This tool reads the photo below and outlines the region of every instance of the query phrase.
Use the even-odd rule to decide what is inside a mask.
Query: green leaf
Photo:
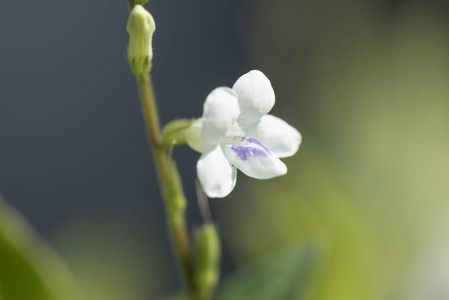
[[[315,247],[311,244],[291,249],[279,256],[258,262],[243,268],[224,281],[219,288],[215,300],[249,300],[253,299],[262,300],[295,300],[305,293],[307,284],[313,267],[317,252]]]
[[[63,263],[59,258],[38,236],[21,216],[5,202],[0,197],[0,299],[11,300],[77,300],[81,299],[70,274]]]
[[[188,296],[183,293],[178,293],[180,294],[171,295],[166,297],[156,299],[159,300],[190,300]]]

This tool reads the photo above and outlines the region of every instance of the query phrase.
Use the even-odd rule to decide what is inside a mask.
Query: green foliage
[[[298,297],[306,292],[306,286],[312,270],[317,252],[316,248],[310,244],[305,246],[297,247],[278,256],[244,267],[240,270],[230,277],[223,281],[218,290],[215,300],[246,300],[250,299],[265,300],[289,300],[298,299]]]
[[[11,300],[70,300],[81,299],[69,272],[53,251],[40,240],[23,218],[0,198],[0,299]]]
[[[285,159],[290,173],[265,185],[252,181],[247,187],[252,202],[240,204],[246,208],[229,207],[234,224],[220,227],[234,245],[231,250],[246,258],[291,239],[301,239],[311,236],[319,238],[324,246],[323,260],[313,291],[308,299],[318,300],[399,299],[398,294],[405,293],[404,299],[432,299],[422,290],[437,291],[438,274],[447,258],[422,249],[446,249],[444,228],[448,225],[447,210],[447,178],[449,142],[447,126],[449,87],[449,51],[447,17],[435,11],[438,5],[423,1],[408,1],[393,11],[387,6],[375,1],[349,1],[343,6],[336,2],[296,1],[280,0],[276,5],[261,1],[251,29],[245,39],[254,64],[271,74],[275,87],[282,87],[276,106],[286,120],[299,129],[305,138],[297,157]],[[415,268],[427,261],[441,261],[438,267]],[[256,29],[268,28],[262,32]]]
[[[304,296],[308,292],[307,289],[312,273],[317,261],[318,250],[314,244],[306,244],[304,245],[296,246],[285,251],[250,264],[241,268],[221,282],[214,300],[294,300]],[[188,300],[188,297],[183,294],[179,294],[158,300]]]
[[[378,251],[375,241],[374,229],[365,213],[358,209],[334,178],[309,142],[303,145],[298,157],[290,159],[289,176],[273,180],[270,184],[253,183],[258,187],[247,192],[252,194],[240,196],[248,200],[222,205],[220,212],[233,217],[233,223],[227,224],[220,222],[223,235],[231,252],[237,262],[261,255],[286,243],[294,241],[313,239],[320,247],[320,257],[315,276],[306,296],[296,298],[321,300],[328,299],[338,300],[381,299],[376,297],[381,291],[382,281],[387,279],[377,277],[378,270],[387,264]]]
[[[189,297],[182,293],[174,295],[173,295],[166,297],[162,298],[158,298],[158,300],[190,300]]]
[[[165,291],[175,274],[166,268],[173,254],[164,252],[153,243],[160,237],[155,236],[154,228],[142,226],[140,222],[135,222],[135,213],[112,197],[108,205],[98,207],[88,212],[84,211],[75,213],[73,218],[64,224],[52,238],[58,250],[63,256],[69,266],[81,289],[85,300],[154,300],[149,296]],[[159,196],[155,193],[155,199]],[[116,196],[122,200],[121,196]]]

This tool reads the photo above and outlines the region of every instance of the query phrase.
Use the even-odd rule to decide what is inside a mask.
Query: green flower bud
[[[128,57],[131,69],[137,75],[144,75],[149,73],[151,69],[153,53],[152,46],[152,37],[155,30],[156,29],[154,20],[150,13],[140,5],[135,5],[130,13],[127,25],[127,31],[129,35],[128,53]]]
[[[165,185],[165,197],[167,201],[166,205],[168,212],[172,218],[176,218],[183,214],[185,211],[187,204],[186,198],[185,198],[182,184],[180,176],[177,170],[176,164],[171,158],[168,162],[169,164],[169,168]]]
[[[208,295],[212,294],[219,280],[219,264],[221,253],[221,246],[218,234],[216,228],[213,223],[208,223],[195,231],[195,258],[194,265],[195,283],[199,291],[204,294]]]

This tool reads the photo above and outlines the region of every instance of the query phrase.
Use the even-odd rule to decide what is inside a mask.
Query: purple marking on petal
[[[239,158],[243,161],[245,161],[249,158],[255,156],[267,156],[271,153],[265,151],[265,149],[255,148],[257,147],[251,147],[239,146],[231,145],[231,150],[232,150],[236,153],[238,158]]]
[[[236,145],[231,142],[227,144],[230,150],[234,152],[240,160],[245,161],[252,157],[259,156],[272,156],[271,152],[258,141],[256,139],[248,137],[234,137],[229,140],[241,140],[237,143],[241,145]]]
[[[259,141],[254,138],[248,137],[243,138],[249,143],[254,143],[264,148],[265,148]]]
[[[242,142],[245,141],[251,144],[252,143],[257,145],[262,148],[268,152],[270,152],[265,146],[260,143],[257,139],[249,137],[243,137],[242,140]]]

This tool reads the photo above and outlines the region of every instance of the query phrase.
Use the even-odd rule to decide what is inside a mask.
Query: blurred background
[[[449,299],[449,5],[446,1],[378,0],[331,1],[327,0],[271,1],[241,0],[152,0],[147,7],[156,20],[153,77],[163,124],[177,117],[200,117],[206,95],[217,86],[231,86],[238,77],[252,69],[262,70],[271,81],[278,99],[272,113],[283,118],[303,134],[303,143],[297,155],[284,160],[290,170],[287,176],[265,182],[248,178],[240,173],[236,189],[228,198],[210,200],[211,211],[221,230],[224,255],[222,266],[223,277],[249,262],[298,242],[313,241],[320,249],[320,256],[302,299],[430,299]],[[127,26],[127,1],[23,1],[1,0],[0,8],[0,191],[10,204],[21,213],[65,261],[88,299],[155,299],[179,288],[166,230],[165,215],[160,199],[151,155],[146,139],[135,82],[126,62]],[[197,153],[183,146],[174,150],[189,200],[188,217],[192,227],[203,223],[197,208],[194,182]]]

